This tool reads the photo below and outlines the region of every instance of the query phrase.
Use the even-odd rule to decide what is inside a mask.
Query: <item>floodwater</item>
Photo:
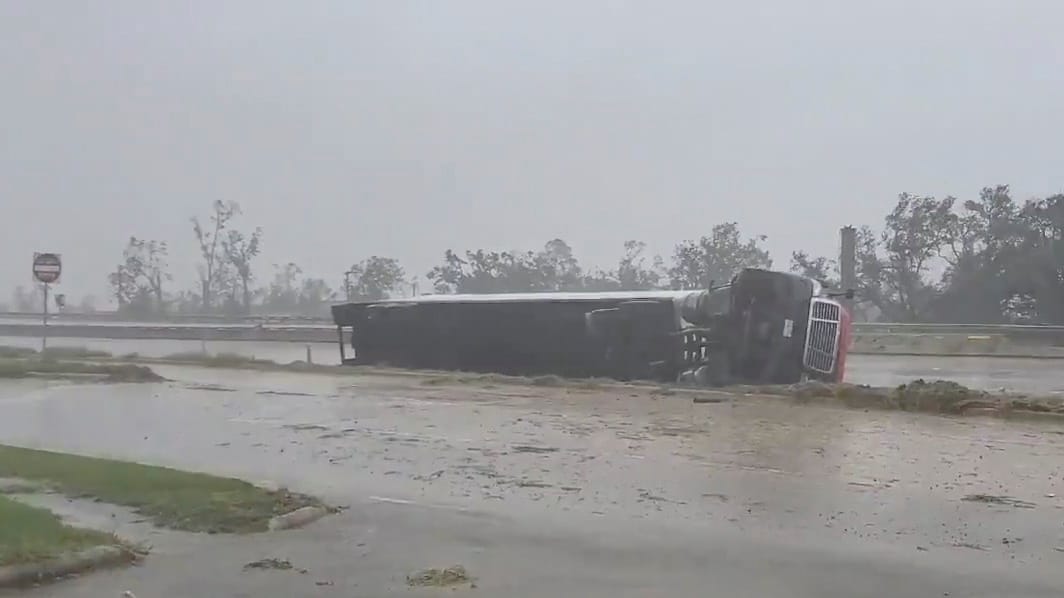
[[[1045,394],[1064,394],[1064,378],[1058,375],[1060,361],[1052,359],[860,355],[850,355],[847,361],[847,382],[877,386],[893,386],[909,382],[916,378],[953,380],[973,388]],[[310,358],[314,363],[332,365],[341,363],[337,343],[304,343],[225,341],[137,340],[86,339],[82,338],[49,338],[50,346],[84,347],[108,351],[117,355],[135,353],[150,357],[159,357],[182,352],[232,353],[284,363]],[[39,349],[41,340],[27,337],[0,337],[0,345],[22,346]]]
[[[259,540],[206,539],[196,549],[164,550],[136,569],[94,575],[47,590],[53,596],[116,595],[126,588],[143,595],[390,595],[405,592],[403,572],[462,563],[486,595],[702,595],[707,576],[727,595],[774,596],[1051,596],[1063,589],[1064,436],[1060,427],[1031,423],[838,409],[751,396],[698,405],[682,394],[663,396],[636,389],[568,389],[510,385],[426,384],[423,378],[269,373],[160,367],[171,382],[139,385],[78,385],[33,380],[0,385],[0,442],[136,460],[284,484],[351,508],[301,531]],[[247,575],[240,564],[264,557],[302,559],[310,574]],[[189,586],[188,566],[212,571]]]

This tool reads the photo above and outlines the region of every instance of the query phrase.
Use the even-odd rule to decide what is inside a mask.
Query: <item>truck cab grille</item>
[[[839,303],[826,299],[814,297],[810,304],[809,319],[803,357],[803,364],[808,370],[827,375],[832,374],[835,370],[840,332],[841,308]]]

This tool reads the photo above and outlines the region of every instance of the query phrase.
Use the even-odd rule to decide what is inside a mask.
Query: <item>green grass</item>
[[[17,358],[24,358],[36,355],[37,351],[31,348],[5,345],[0,345],[0,358],[8,359]]]
[[[0,350],[0,358],[18,358],[39,357],[43,359],[108,359],[113,357],[112,353],[102,350],[90,349],[84,346],[72,347],[65,346],[49,347],[40,352],[33,348],[5,345],[1,345]]]
[[[92,530],[79,529],[65,525],[52,512],[24,504],[0,495],[0,566],[32,562],[56,557],[64,553],[82,550],[98,545],[117,544],[117,540],[109,534]]]
[[[113,357],[112,353],[102,350],[89,349],[85,347],[74,347],[59,346],[55,347],[49,347],[38,353],[42,358],[67,359],[107,359]]]
[[[148,367],[134,364],[98,364],[73,361],[59,361],[52,359],[0,359],[0,378],[24,378],[33,376],[54,377],[91,375],[100,377],[108,382],[150,382],[164,380]]]
[[[192,363],[205,366],[223,368],[227,367],[264,366],[275,366],[280,365],[273,361],[257,359],[234,353],[221,353],[211,354],[191,351],[170,354],[162,357],[160,361],[172,361]]]
[[[313,498],[284,491],[270,492],[240,480],[140,464],[0,445],[0,476],[45,482],[58,491],[72,497],[89,498],[134,509],[139,514],[149,518],[158,526],[187,531],[216,533],[246,533],[266,530],[269,518],[304,506],[320,504]]]

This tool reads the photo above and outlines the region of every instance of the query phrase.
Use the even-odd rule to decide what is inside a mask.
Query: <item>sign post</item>
[[[42,351],[47,348],[48,304],[48,299],[50,284],[58,282],[61,272],[61,259],[59,254],[51,253],[35,253],[32,270],[34,278],[43,284],[43,316]]]

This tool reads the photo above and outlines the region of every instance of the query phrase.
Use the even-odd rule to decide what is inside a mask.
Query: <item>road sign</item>
[[[49,284],[58,281],[61,271],[61,260],[59,254],[51,253],[35,253],[33,263],[33,274],[36,279],[42,283]]]

